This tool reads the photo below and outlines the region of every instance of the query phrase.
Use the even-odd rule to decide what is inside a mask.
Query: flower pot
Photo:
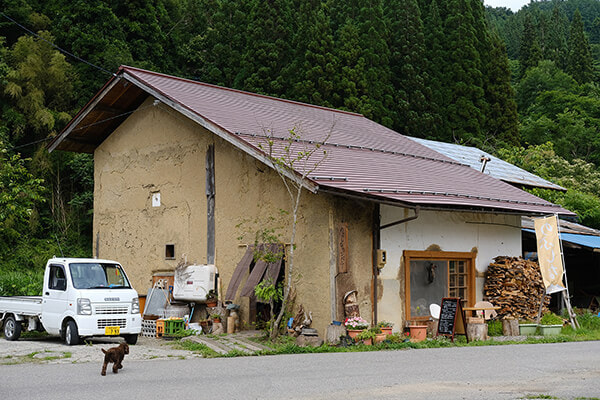
[[[384,333],[380,333],[382,334],[376,334],[375,341],[375,343],[380,343],[384,341],[387,337],[388,335]]]
[[[536,324],[519,324],[519,331],[520,335],[535,335],[537,330],[538,325]]]
[[[562,325],[558,324],[560,325],[540,325],[540,330],[542,335],[545,336],[557,335],[561,333]]]
[[[419,342],[425,340],[427,336],[427,326],[423,325],[411,325],[409,326],[411,341],[414,342]]]
[[[386,334],[387,335],[391,335],[392,333],[392,327],[382,327],[381,329],[382,333]]]
[[[206,307],[216,307],[218,303],[218,301],[216,300],[207,300],[206,305]]]
[[[354,339],[363,331],[361,330],[347,329],[347,332],[349,336],[353,339]]]
[[[364,345],[372,345],[372,339],[370,338],[368,339],[364,339],[363,342]]]

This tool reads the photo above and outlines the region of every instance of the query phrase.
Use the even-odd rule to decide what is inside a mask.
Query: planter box
[[[557,335],[561,333],[562,325],[540,325],[540,330],[543,336],[546,336]]]
[[[535,335],[537,330],[538,325],[536,324],[519,324],[519,331],[520,335]]]

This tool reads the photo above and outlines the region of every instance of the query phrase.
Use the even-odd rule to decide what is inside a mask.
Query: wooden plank
[[[241,282],[244,277],[249,270],[250,265],[253,260],[253,255],[254,246],[248,246],[246,251],[244,255],[238,264],[229,283],[224,300],[227,301],[232,301],[236,298],[236,293]]]
[[[215,264],[215,172],[214,149],[214,145],[210,144],[208,147],[206,154],[206,181],[207,211],[207,264]]]
[[[265,279],[269,279],[271,282],[276,283],[279,275],[282,263],[284,250],[282,245],[274,244],[270,247],[272,252],[281,254],[281,257],[277,261],[272,263],[268,263],[267,267],[267,271],[265,275]]]
[[[338,273],[347,273],[348,271],[348,223],[340,223],[337,230],[338,234],[337,241],[338,263]]]
[[[254,295],[254,289],[256,286],[262,279],[267,267],[267,263],[262,260],[258,260],[255,264],[241,292],[241,296],[246,296],[250,297]]]

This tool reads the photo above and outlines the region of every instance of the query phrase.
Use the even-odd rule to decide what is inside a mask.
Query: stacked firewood
[[[510,257],[500,256],[495,258],[493,263],[489,265],[484,286],[484,299],[499,307],[498,314],[499,318],[510,318],[534,320],[537,316],[541,299],[545,291],[539,266],[536,262],[517,257]],[[550,300],[550,296],[546,296],[543,311],[547,311]]]

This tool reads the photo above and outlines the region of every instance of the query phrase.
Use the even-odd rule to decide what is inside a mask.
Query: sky
[[[522,6],[527,4],[531,1],[527,0],[484,0],[484,4],[487,6],[496,7],[503,7],[510,8],[513,12],[517,12]]]

